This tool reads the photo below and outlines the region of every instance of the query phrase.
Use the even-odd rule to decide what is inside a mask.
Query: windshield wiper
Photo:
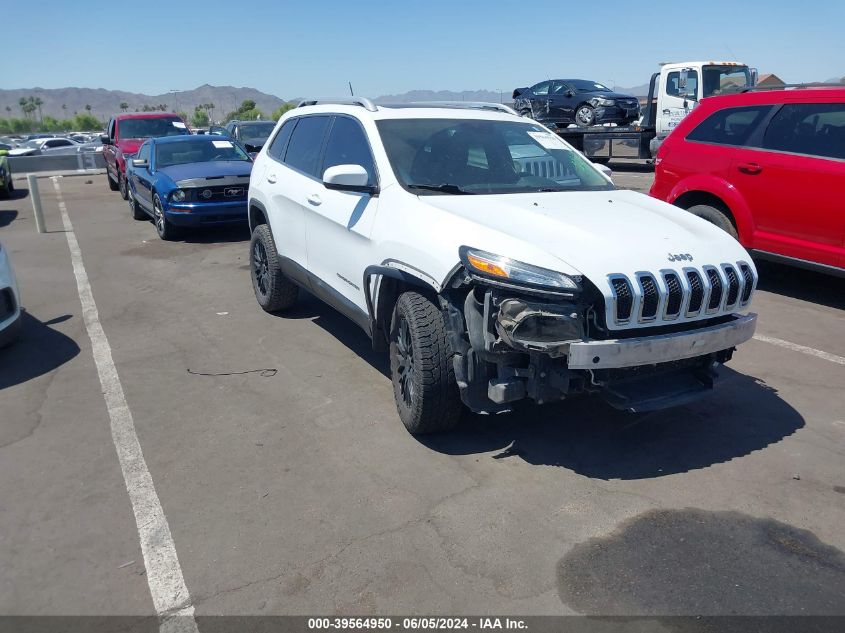
[[[474,193],[463,189],[455,184],[445,183],[439,185],[429,184],[410,184],[406,186],[410,189],[419,189],[439,192],[457,195],[474,195]]]

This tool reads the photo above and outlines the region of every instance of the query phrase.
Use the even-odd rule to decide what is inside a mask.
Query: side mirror
[[[132,163],[133,167],[140,168],[145,168],[149,166],[149,164],[148,160],[144,159],[132,159]]]
[[[111,144],[111,141],[108,135],[100,135],[100,142],[105,145]]]
[[[612,182],[612,171],[606,164],[593,163],[596,168],[609,180]]]
[[[565,94],[566,97],[571,98],[573,95],[574,97],[574,92],[570,89],[567,89],[564,94]]]
[[[344,165],[337,165],[326,169],[323,175],[323,183],[326,188],[338,190],[370,193],[372,194],[376,193],[376,187],[369,184],[369,176],[366,170],[361,165],[346,164]]]

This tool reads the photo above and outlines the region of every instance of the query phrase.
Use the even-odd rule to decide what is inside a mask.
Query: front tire
[[[453,355],[448,346],[442,314],[431,300],[415,292],[405,292],[399,298],[394,309],[390,338],[390,356],[391,376],[398,413],[407,430],[413,434],[424,434],[451,430],[459,423],[462,407],[453,370]]]
[[[111,176],[107,170],[106,176],[107,174],[107,179],[110,191],[118,191],[119,189],[119,185]]]
[[[158,194],[154,194],[153,201],[154,221],[157,233],[162,240],[169,241],[177,239],[180,235],[179,229],[170,222],[169,222],[164,214],[160,198]]]
[[[587,104],[583,104],[577,108],[575,116],[576,125],[583,127],[588,127],[596,124],[596,118],[595,109],[591,106]]]
[[[271,313],[282,312],[289,309],[297,302],[299,287],[284,275],[281,269],[279,256],[277,252],[270,227],[264,223],[255,227],[253,231],[250,243],[250,273],[256,299],[264,311]]]
[[[715,207],[708,205],[695,205],[687,209],[689,213],[708,221],[717,226],[729,234],[735,239],[738,239],[738,233],[733,223],[728,215],[723,211]]]

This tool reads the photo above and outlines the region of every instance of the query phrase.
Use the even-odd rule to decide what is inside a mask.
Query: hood
[[[117,141],[116,145],[124,155],[135,154],[138,150],[141,144],[142,144],[149,139],[143,138],[127,138],[125,139],[121,139]]]
[[[35,153],[41,150],[38,148],[14,148],[8,151],[8,156],[23,156],[29,154]]]
[[[531,252],[524,247],[540,249],[538,260],[525,262],[566,273],[584,275],[604,292],[609,292],[608,274],[620,273],[632,277],[638,272],[671,269],[680,270],[684,267],[752,260],[738,242],[715,226],[676,207],[633,191],[612,190],[589,192],[558,192],[504,195],[422,196],[424,202],[522,242],[520,252]],[[483,243],[467,245],[493,252],[497,249]],[[509,253],[497,252],[501,255],[520,259]],[[682,259],[674,259],[675,255],[690,256]]]
[[[166,175],[177,183],[188,180],[205,180],[210,179],[209,185],[214,184],[214,180],[230,177],[240,177],[249,179],[253,163],[242,161],[214,161],[210,162],[187,163],[163,168],[156,170]],[[199,187],[199,183],[192,183]]]

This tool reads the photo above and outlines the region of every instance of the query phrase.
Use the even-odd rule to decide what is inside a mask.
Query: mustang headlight
[[[172,201],[177,202],[183,202],[186,198],[186,192],[181,189],[176,189],[171,193],[170,197]]]
[[[538,267],[484,251],[464,246],[460,250],[460,256],[463,263],[469,270],[482,276],[518,284],[524,284],[551,289],[566,290],[580,290],[580,277],[572,277],[562,273]]]

